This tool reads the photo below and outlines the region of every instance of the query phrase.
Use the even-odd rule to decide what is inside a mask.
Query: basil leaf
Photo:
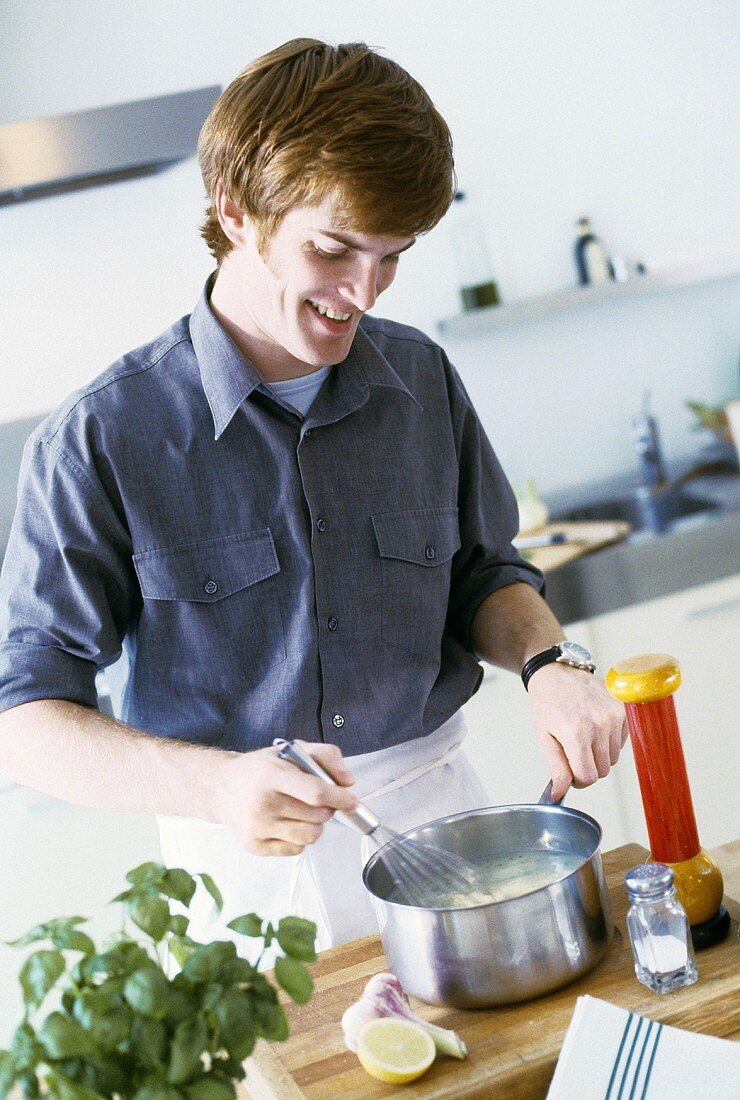
[[[228,928],[235,931],[240,934],[251,937],[260,937],[262,934],[262,928],[263,920],[255,913],[251,913],[236,918],[227,925]]]
[[[28,1022],[23,1021],[16,1029],[12,1037],[10,1052],[15,1062],[17,1073],[34,1068],[43,1057],[44,1053],[39,1043],[35,1032]]]
[[[213,899],[218,913],[222,912],[223,904],[223,898],[220,891],[211,876],[206,873],[201,873],[199,876],[209,894]]]
[[[183,1100],[185,1094],[165,1084],[158,1082],[152,1082],[141,1086],[133,1095],[132,1100]]]
[[[219,1025],[220,1041],[231,1057],[241,1062],[251,1053],[256,1041],[256,1032],[253,1018],[251,998],[248,991],[228,990],[214,1009],[214,1014]]]
[[[169,927],[170,914],[169,907],[166,901],[157,895],[138,895],[132,900],[129,906],[129,914],[132,921],[157,943],[163,938]]]
[[[63,918],[59,918],[37,925],[19,939],[11,941],[5,941],[8,946],[25,946],[36,941],[48,939],[59,930],[72,928],[76,925],[87,922],[87,918],[78,916]]]
[[[15,1060],[10,1052],[5,1050],[0,1050],[0,1100],[5,1100],[16,1078],[16,1065]]]
[[[186,1088],[185,1093],[189,1100],[232,1100],[237,1095],[234,1086],[229,1082],[208,1077],[196,1082]]]
[[[127,1039],[131,1032],[133,1017],[132,1012],[128,1005],[120,1005],[107,1012],[95,1022],[91,1029],[91,1033],[95,1041],[106,1051],[115,1051],[121,1042]],[[154,1027],[150,1019],[149,1026]]]
[[[173,937],[169,942],[168,946],[170,951],[178,965],[183,968],[188,960],[197,948],[191,943],[187,942],[187,940],[179,937]]]
[[[304,965],[296,959],[286,956],[287,957],[277,957],[274,970],[276,979],[293,1001],[299,1004],[304,1004],[310,999],[314,986],[313,979]]]
[[[41,950],[29,955],[19,973],[19,979],[23,992],[24,1003],[30,1008],[36,1008],[42,1003],[45,997],[65,970],[65,958],[59,951]]]
[[[83,973],[95,974],[103,972],[111,976],[126,976],[152,963],[146,951],[141,945],[127,939],[104,953],[91,957],[83,962]]]
[[[169,983],[165,975],[156,966],[151,965],[136,971],[126,979],[122,995],[133,1010],[141,1015],[161,1020],[166,1014],[168,1001]]]
[[[199,945],[195,951],[186,961],[183,967],[183,972],[192,982],[209,982],[218,980],[224,974],[229,975],[235,963],[237,958],[235,945],[230,941],[215,941],[208,944]]]
[[[315,922],[299,917],[289,916],[281,919],[278,925],[276,937],[280,946],[285,954],[300,960],[310,962],[316,960],[315,943],[317,928]]]
[[[75,929],[67,928],[61,928],[53,931],[50,938],[55,947],[62,949],[82,951],[84,955],[91,955],[95,953],[95,946],[93,941],[87,934]]]
[[[162,893],[181,902],[185,906],[189,905],[195,892],[196,886],[194,878],[185,870],[177,868],[167,870],[162,879],[159,887]]]
[[[149,1069],[159,1069],[167,1060],[167,1033],[164,1023],[160,1020],[149,1018],[144,1019],[136,1019],[131,1026],[130,1035],[129,1054],[135,1056],[137,1065]]]
[[[94,1045],[88,1032],[83,1029],[76,1021],[58,1012],[53,1012],[45,1020],[38,1033],[38,1039],[45,1051],[51,1058],[60,1059],[95,1053]]]
[[[165,1019],[169,1023],[177,1023],[192,1016],[196,1009],[193,998],[193,987],[191,982],[187,980],[184,974],[180,973],[171,981],[168,996],[168,1005]]]
[[[166,1077],[169,1084],[187,1083],[202,1069],[201,1055],[208,1046],[208,1028],[203,1018],[199,1016],[194,1019],[184,1021],[177,1026],[170,1050],[170,1062]]]
[[[106,1100],[103,1096],[80,1083],[72,1080],[55,1070],[45,1079],[49,1089],[50,1095],[61,1100]]]
[[[175,914],[170,917],[169,926],[170,932],[179,937],[185,936],[189,926],[189,920],[185,915]]]
[[[125,876],[127,881],[136,887],[149,886],[159,887],[162,880],[167,872],[167,869],[161,864],[152,861],[148,861],[129,871]]]
[[[287,1038],[289,1033],[287,1019],[283,1009],[275,1000],[258,997],[252,997],[252,1004],[256,1030],[258,1034],[271,1041],[281,1041]]]
[[[40,1095],[40,1090],[38,1080],[35,1073],[21,1073],[17,1079],[17,1083],[24,1098],[29,1098],[29,1100],[36,1100]]]

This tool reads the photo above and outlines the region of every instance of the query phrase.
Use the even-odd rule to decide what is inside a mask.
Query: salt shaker
[[[637,978],[652,991],[663,994],[695,982],[698,977],[693,951],[689,922],[685,911],[676,897],[673,869],[665,864],[652,862],[634,867],[625,875],[625,883],[631,903],[627,916],[627,925]]]

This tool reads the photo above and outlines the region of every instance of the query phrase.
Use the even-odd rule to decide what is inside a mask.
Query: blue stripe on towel
[[[648,1024],[636,1066],[632,1086],[629,1095],[629,1100],[635,1100],[640,1076],[640,1072],[645,1054],[650,1042],[651,1033],[656,1025],[654,1021],[650,1020]],[[640,1095],[644,1097],[644,1088]]]
[[[643,1017],[637,1017],[637,1026],[623,1072],[622,1078],[617,1096],[617,1100],[622,1100],[626,1086],[627,1087],[630,1068],[635,1051],[643,1026],[646,1021]]]
[[[611,1073],[605,1096],[605,1100],[611,1100],[612,1096],[612,1089],[615,1082],[621,1057],[634,1019],[634,1014],[630,1013],[628,1016]]]
[[[647,1091],[659,1042],[662,1036],[663,1028],[664,1024],[658,1024],[653,1047],[647,1068],[645,1081],[641,1099],[642,1100],[647,1096]]]

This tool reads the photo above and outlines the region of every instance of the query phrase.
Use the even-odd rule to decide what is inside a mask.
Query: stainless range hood
[[[12,123],[0,126],[0,206],[155,172],[195,154],[200,129],[221,90],[218,85],[54,117]]]

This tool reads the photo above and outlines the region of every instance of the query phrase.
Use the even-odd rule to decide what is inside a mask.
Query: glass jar
[[[664,864],[654,862],[633,867],[625,876],[625,883],[631,903],[627,916],[627,926],[637,979],[654,992],[664,994],[695,982],[698,978],[687,914],[676,897],[673,869]]]

